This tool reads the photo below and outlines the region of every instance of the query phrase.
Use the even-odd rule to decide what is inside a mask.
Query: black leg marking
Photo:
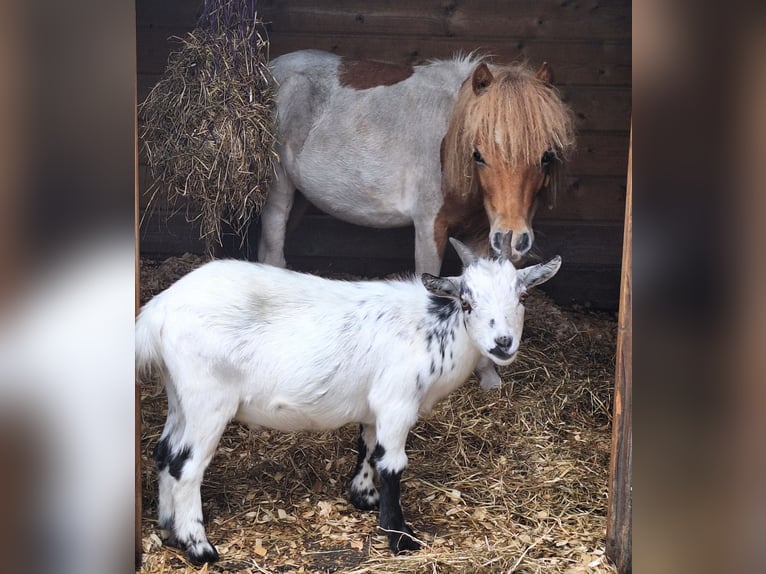
[[[180,479],[181,474],[184,464],[192,454],[191,447],[187,446],[178,452],[173,452],[171,448],[167,436],[157,443],[154,452],[154,459],[159,471],[169,468],[169,472],[176,480]]]
[[[377,508],[378,504],[378,493],[374,487],[368,488],[363,485],[373,484],[370,474],[372,467],[371,454],[368,450],[363,437],[363,426],[360,425],[360,430],[358,440],[358,456],[356,466],[353,474],[348,483],[350,501],[357,509],[364,510],[371,510]]]
[[[159,471],[161,471],[167,467],[170,454],[169,442],[167,436],[159,441],[155,447],[153,454],[153,457]]]
[[[379,520],[381,528],[385,530],[388,536],[390,548],[394,554],[421,549],[420,544],[413,539],[414,533],[405,523],[400,500],[400,482],[401,472],[392,472],[384,470],[378,470],[381,482],[380,495],[380,511]]]

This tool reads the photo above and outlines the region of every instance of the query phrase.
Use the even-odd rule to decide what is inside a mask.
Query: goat
[[[168,399],[168,418],[154,454],[159,478],[159,526],[168,542],[183,549],[192,564],[216,561],[218,553],[207,538],[202,521],[200,485],[226,425],[234,419],[252,427],[265,427],[287,432],[336,429],[348,423],[360,423],[357,464],[349,485],[351,502],[359,509],[379,508],[379,525],[388,535],[390,549],[396,553],[420,548],[404,519],[400,499],[400,478],[407,465],[405,439],[420,415],[429,413],[435,404],[468,379],[482,355],[500,366],[512,363],[520,346],[526,290],[551,278],[560,269],[561,257],[517,271],[511,262],[509,241],[498,259],[478,259],[464,244],[451,239],[465,266],[462,276],[441,278],[425,273],[418,279],[354,282],[331,280],[256,263],[231,260],[212,261],[188,274],[144,306],[136,322],[136,358],[138,370],[155,369],[164,381]]]

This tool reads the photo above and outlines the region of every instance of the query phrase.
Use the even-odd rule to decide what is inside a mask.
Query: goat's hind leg
[[[374,425],[360,425],[360,430],[358,442],[358,457],[354,474],[349,481],[349,488],[350,500],[355,507],[361,510],[371,510],[378,507],[379,499],[379,493],[375,485],[375,469],[371,459],[376,446],[376,434]]]
[[[212,458],[225,427],[236,411],[236,400],[231,401],[215,396],[214,388],[199,381],[199,389],[208,389],[204,402],[194,395],[177,400],[172,389],[168,389],[169,407],[168,422],[155,454],[158,466],[160,482],[160,496],[159,511],[160,527],[169,532],[168,543],[181,548],[190,562],[197,565],[218,560],[217,550],[208,540],[204,529],[200,489],[204,473]]]

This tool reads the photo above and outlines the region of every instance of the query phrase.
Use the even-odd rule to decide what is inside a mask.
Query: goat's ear
[[[426,273],[421,275],[421,280],[427,291],[439,297],[451,298],[455,299],[459,298],[459,287],[450,278],[442,278]]]
[[[557,255],[547,262],[518,270],[519,277],[524,284],[528,288],[538,285],[547,281],[553,277],[559,270],[562,262],[561,257]]]
[[[457,239],[450,237],[449,240],[452,245],[456,251],[462,262],[465,268],[478,260],[478,258],[471,250],[471,249]]]

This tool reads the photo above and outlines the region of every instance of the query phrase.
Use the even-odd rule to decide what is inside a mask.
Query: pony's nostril
[[[530,245],[530,238],[529,234],[525,232],[520,235],[516,243],[516,250],[520,252],[525,252],[529,249]]]
[[[502,246],[503,238],[504,234],[501,232],[496,232],[492,238],[492,246],[494,250],[498,253],[500,253]]]
[[[496,345],[501,348],[507,349],[512,345],[513,341],[513,336],[504,336],[502,337],[497,337],[495,340]]]

